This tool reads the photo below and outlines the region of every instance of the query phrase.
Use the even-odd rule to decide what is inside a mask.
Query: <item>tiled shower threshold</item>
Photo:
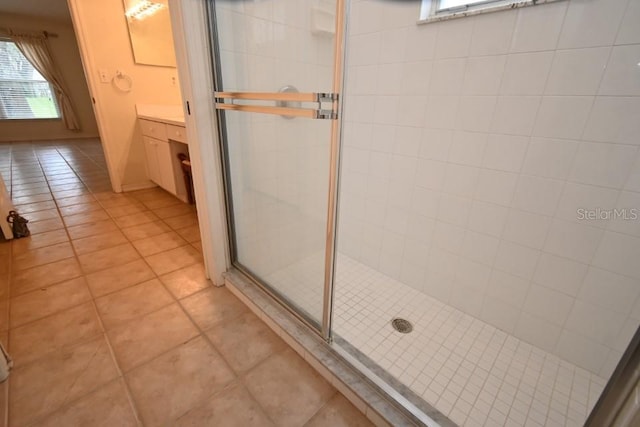
[[[316,370],[370,419],[376,426],[430,426],[455,427],[454,423],[445,416],[411,392],[406,396],[402,396],[367,377],[347,361],[341,353],[352,353],[348,349],[339,350],[339,346],[347,343],[339,338],[333,346],[322,340],[296,317],[281,306],[278,302],[240,272],[232,268],[225,276],[225,283],[227,287]],[[415,405],[420,411],[413,411],[401,405],[395,398],[405,399],[408,395],[409,406]],[[358,358],[357,363],[362,363],[365,368],[373,367],[366,357]]]

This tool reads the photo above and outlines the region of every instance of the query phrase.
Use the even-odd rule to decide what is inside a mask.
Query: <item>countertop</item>
[[[177,126],[185,126],[184,113],[181,105],[163,105],[141,104],[137,104],[136,109],[138,118],[164,123]]]
[[[179,126],[185,126],[184,116],[180,115],[181,116],[174,116],[151,114],[142,114],[138,113],[138,118],[159,122],[172,125]]]

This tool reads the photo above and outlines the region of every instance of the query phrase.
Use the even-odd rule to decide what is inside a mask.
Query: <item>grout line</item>
[[[71,242],[72,242],[66,223],[64,223],[64,229],[75,257],[80,269],[84,273],[79,277],[84,277],[84,283],[91,297],[91,303],[101,331],[102,337],[106,343],[117,373],[117,378],[122,378],[123,374],[115,356],[114,352],[105,328],[97,308],[95,301],[95,297],[91,289],[86,281],[86,274],[82,266],[79,262],[79,258],[77,253]],[[127,385],[125,383],[125,392],[130,403],[133,414],[136,419],[138,425],[143,426],[137,409],[132,399],[131,393]],[[54,411],[37,418],[41,420],[66,406],[62,405]],[[68,403],[69,406],[74,402],[90,394],[90,392]],[[60,208],[56,199],[54,202],[60,216]],[[104,384],[91,390],[94,391],[104,386]],[[42,164],[38,156],[38,161],[42,170]],[[49,181],[47,180],[47,185],[49,185]]]

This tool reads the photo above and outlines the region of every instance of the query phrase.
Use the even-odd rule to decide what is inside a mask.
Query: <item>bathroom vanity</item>
[[[178,155],[183,154],[189,155],[188,145],[183,113],[180,107],[166,106],[149,106],[137,105],[138,122],[142,133],[149,179],[184,202],[188,202],[187,191]]]

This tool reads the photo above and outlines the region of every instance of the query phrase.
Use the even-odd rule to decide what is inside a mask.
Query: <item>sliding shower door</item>
[[[241,1],[211,1],[210,16],[216,71],[216,106],[224,148],[227,198],[229,213],[233,264],[258,282],[317,330],[328,336],[329,326],[330,284],[332,273],[333,232],[338,134],[338,108],[342,23],[336,12],[341,9],[336,0],[307,2],[281,0]]]

